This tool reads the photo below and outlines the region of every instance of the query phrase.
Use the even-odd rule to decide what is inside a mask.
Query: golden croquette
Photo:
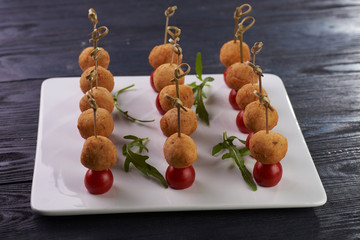
[[[182,133],[181,132],[181,137],[178,137],[178,133],[174,133],[166,140],[163,149],[165,158],[168,164],[176,168],[183,168],[188,167],[196,161],[197,157],[197,149],[195,144],[192,138]]]
[[[166,86],[170,85],[174,85],[176,84],[174,80],[174,82],[171,82],[172,79],[174,79],[174,74],[175,68],[178,66],[175,64],[166,63],[161,65],[155,70],[153,78],[155,89],[159,92]],[[179,83],[180,85],[184,84],[185,77],[183,77],[179,79]],[[180,74],[183,74],[184,73],[180,68],[179,70]]]
[[[114,78],[111,72],[104,68],[100,66],[99,65],[97,69],[98,77],[98,86],[106,88],[110,93],[113,90],[114,86]],[[84,94],[89,90],[90,90],[90,83],[86,78],[95,67],[90,67],[84,71],[81,76],[80,81],[80,87]],[[95,80],[93,83],[93,87],[96,86]]]
[[[110,114],[107,110],[102,108],[98,108],[96,112],[96,129],[97,135],[108,137],[111,135],[114,128],[113,120]],[[85,139],[86,139],[91,136],[94,136],[94,118],[93,109],[88,109],[81,113],[78,119],[78,124],[77,126],[81,136]]]
[[[238,90],[243,86],[248,83],[252,83],[253,73],[253,69],[246,63],[241,63],[237,62],[232,65],[228,68],[226,72],[226,76],[225,80],[228,86],[233,89]],[[254,74],[254,83],[257,83],[259,78],[257,74]]]
[[[255,133],[261,130],[265,130],[266,128],[266,108],[258,101],[254,101],[247,105],[244,111],[244,113],[243,118],[245,126],[251,131]],[[270,130],[274,128],[277,124],[278,120],[278,114],[276,110],[272,105],[273,110],[272,112],[269,108],[268,111],[268,129]]]
[[[247,105],[252,102],[258,100],[258,98],[254,93],[255,91],[260,92],[259,86],[258,84],[254,84],[248,83],[250,84],[246,84],[237,91],[236,100],[236,102],[240,109],[244,110]],[[262,89],[262,93],[266,95],[268,94],[266,92],[263,87]]]
[[[88,47],[84,49],[79,56],[79,60],[78,60],[80,68],[84,71],[88,68],[94,66],[95,66],[95,62],[90,56],[90,55],[94,48],[92,47]],[[106,70],[108,67],[110,62],[110,58],[109,54],[105,49],[101,48],[101,54],[98,60],[98,66],[101,66],[105,68]]]
[[[111,113],[113,110],[114,106],[114,102],[113,97],[109,91],[105,88],[101,87],[95,88],[97,87],[93,87],[93,95],[97,105],[98,105],[99,108],[103,108],[110,112]],[[84,111],[90,108],[89,101],[88,103],[88,98],[85,94],[81,99],[79,103],[80,110],[83,112]]]
[[[165,87],[160,91],[159,96],[159,102],[162,109],[166,112],[174,107],[171,100],[167,99],[164,94],[166,94],[174,98],[176,98],[177,97],[176,92],[176,86],[174,85],[170,85]],[[191,107],[194,102],[193,93],[192,89],[190,86],[186,85],[179,85],[179,91],[180,99],[184,107],[192,108]]]
[[[224,44],[223,45],[220,50],[220,59],[221,63],[227,67],[228,67],[237,62],[241,62],[240,55],[240,40],[236,40],[235,44],[233,40],[232,39],[231,41],[229,41]],[[244,42],[242,43],[243,49],[243,62],[250,61],[251,59],[250,50],[248,45]]]
[[[166,114],[161,118],[160,123],[160,127],[164,135],[168,137],[173,134],[178,132],[178,112],[177,108],[173,108],[166,112]],[[194,111],[193,111],[189,108],[185,107],[187,111],[187,112],[182,109],[180,111],[180,117],[181,115],[180,121],[181,133],[183,133],[187,135],[191,135],[196,130],[197,126],[197,117]]]
[[[152,67],[157,68],[161,65],[165,63],[170,63],[173,50],[173,45],[169,43],[165,44],[164,44],[156,46],[152,49],[148,57],[149,63]],[[177,56],[174,52],[173,57],[173,63],[177,64]],[[182,61],[182,57],[180,55],[179,61],[179,65]]]
[[[265,130],[261,130],[256,133],[252,136],[250,140],[249,147],[251,154],[255,159],[264,164],[274,164],[278,162],[285,157],[287,151],[288,145],[287,139],[281,134],[270,131],[267,134]]]
[[[92,136],[87,138],[83,146],[80,158],[83,165],[87,168],[97,171],[102,171],[114,166],[117,161],[117,151],[115,145],[108,138],[101,136]]]

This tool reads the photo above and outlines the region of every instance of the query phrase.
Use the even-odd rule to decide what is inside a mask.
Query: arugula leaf
[[[201,54],[202,53],[198,52],[196,58],[195,69],[197,76],[198,79],[202,79],[202,65]]]
[[[211,77],[206,77],[203,81],[202,76],[202,65],[201,54],[202,53],[198,52],[196,58],[196,64],[195,66],[196,76],[201,82],[202,83],[198,85],[194,82],[187,85],[192,88],[193,92],[194,98],[194,104],[196,107],[196,114],[198,114],[199,118],[202,120],[209,126],[209,116],[202,98],[206,98],[206,96],[204,92],[203,93],[203,88],[205,85],[208,86],[207,82],[211,82],[215,79]]]
[[[156,120],[140,120],[130,116],[128,113],[128,111],[121,110],[118,104],[118,98],[117,98],[119,94],[132,87],[136,85],[134,84],[133,84],[129,86],[122,89],[121,89],[114,94],[113,98],[116,109],[120,112],[129,120],[133,122],[137,122],[135,121],[142,122],[153,122]]]
[[[154,167],[145,162],[149,158],[148,156],[139,154],[140,153],[144,150],[148,152],[149,152],[148,148],[145,146],[145,142],[147,142],[149,138],[139,138],[133,135],[128,135],[123,137],[126,139],[134,140],[128,144],[124,144],[122,149],[122,153],[125,157],[124,168],[126,172],[129,172],[130,163],[131,163],[140,171],[146,176],[152,176],[160,180],[164,187],[168,189],[168,185],[165,179],[161,173]],[[138,149],[139,153],[134,153],[131,149],[136,146],[139,150]]]
[[[232,158],[235,162],[238,167],[239,168],[244,180],[254,192],[255,191],[257,190],[257,187],[250,172],[249,171],[245,166],[243,156],[250,155],[250,150],[246,147],[240,148],[240,149],[236,147],[233,143],[234,140],[238,140],[243,143],[245,143],[245,142],[234,136],[227,137],[227,133],[225,131],[223,134],[223,142],[220,143],[214,146],[212,150],[212,154],[213,156],[220,152],[222,150],[228,150],[228,152],[224,154],[223,153],[222,159]]]

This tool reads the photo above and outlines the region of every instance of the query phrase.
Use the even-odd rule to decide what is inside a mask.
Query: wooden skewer
[[[177,8],[177,6],[171,6],[173,7],[168,7],[165,11],[165,13],[164,13],[166,17],[165,32],[164,40],[164,44],[166,44],[167,38],[167,32],[169,20],[170,17],[174,15],[175,11]]]

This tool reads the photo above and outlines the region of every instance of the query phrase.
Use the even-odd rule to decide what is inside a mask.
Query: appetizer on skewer
[[[165,158],[169,165],[175,168],[185,168],[190,166],[196,161],[197,157],[197,151],[196,146],[192,138],[185,134],[181,133],[180,137],[177,132],[168,137],[166,141],[163,148]]]
[[[173,48],[173,47],[171,43],[167,43],[167,39],[168,27],[169,18],[175,14],[175,10],[177,9],[177,6],[171,6],[173,7],[168,7],[165,12],[166,19],[165,30],[164,43],[161,45],[155,46],[151,51],[148,58],[149,62],[150,65],[156,69],[157,68],[161,65],[165,63],[169,63],[176,60],[175,58],[177,58],[172,54]],[[180,57],[180,61],[181,63],[181,59]]]
[[[114,108],[114,102],[113,97],[109,91],[105,88],[101,87],[94,87],[93,89],[92,87],[92,92],[93,96],[96,101],[99,108],[103,108],[107,110],[110,114],[113,110]],[[79,103],[79,107],[82,112],[87,110],[91,108],[90,107],[88,103],[88,99],[86,95],[86,93],[81,99]]]
[[[260,92],[266,95],[267,95],[266,91],[262,88],[262,92],[260,90],[260,86],[256,83],[255,82],[254,77],[256,68],[255,70],[253,67],[253,73],[252,82],[244,85],[237,91],[236,98],[236,102],[240,109],[244,110],[247,105],[248,104],[259,99],[257,97],[254,93],[254,91]],[[255,60],[256,56],[261,50],[263,46],[263,42],[256,42],[252,48],[251,47],[251,51],[253,55],[253,59],[252,66],[256,66],[255,64]]]
[[[95,194],[102,194],[108,191],[113,185],[113,176],[110,168],[117,162],[117,151],[115,146],[107,137],[111,135],[114,127],[113,120],[110,114],[114,107],[114,102],[110,93],[114,85],[114,81],[111,73],[107,70],[110,60],[109,54],[103,49],[98,47],[97,43],[99,39],[107,35],[108,29],[105,27],[95,28],[98,22],[95,10],[91,8],[87,15],[94,25],[94,28],[90,42],[93,42],[93,47],[86,48],[79,56],[79,66],[84,71],[80,80],[80,86],[85,95],[80,101],[79,106],[82,112],[78,119],[78,129],[82,137],[86,139],[80,157],[80,161],[88,170],[85,175],[84,182],[85,186],[90,193]],[[100,108],[96,103],[98,101]]]
[[[113,89],[115,84],[114,82],[114,78],[111,72],[108,70],[100,66],[98,66],[96,71],[97,73],[97,82],[98,82],[97,86],[103,87],[107,89],[110,93]],[[95,69],[95,67],[91,67],[87,69],[86,69],[81,76],[80,81],[80,87],[84,94],[91,89],[90,83],[87,79],[87,75],[88,77]]]
[[[108,33],[108,29],[105,27],[100,27],[105,29],[105,32],[103,33],[96,28],[97,20],[97,15],[94,9],[90,8],[88,16],[94,25],[94,29],[92,33],[92,39],[89,40],[93,43],[92,51],[89,53],[89,57],[94,61],[94,65],[86,69],[81,76],[80,81],[80,86],[81,90],[85,93],[90,92],[92,97],[96,100],[97,103],[100,108],[104,108],[111,113],[114,107],[114,103],[112,97],[110,93],[114,87],[114,80],[112,74],[105,67],[99,66],[101,62],[102,57],[104,53],[108,55],[102,48],[99,48],[97,43],[99,39],[103,37]],[[88,96],[84,95],[79,104],[80,109],[82,112],[90,108],[87,102],[87,97]]]
[[[171,109],[174,108],[173,103],[165,95],[175,98],[177,97],[177,93],[176,86],[172,85],[169,85],[162,89],[160,93],[158,94],[157,99],[157,104],[156,104],[160,113],[163,112],[163,115],[164,114]],[[186,85],[179,85],[180,99],[180,100],[184,107],[191,108],[194,102],[193,94],[192,89],[190,86]]]
[[[263,77],[262,70],[259,66],[255,65],[255,60],[256,54],[258,54],[262,48],[263,44],[262,42],[256,42],[250,51],[253,53],[253,63],[248,62],[248,65],[253,68],[253,79],[251,83],[245,85],[237,91],[236,97],[235,99],[238,106],[240,110],[237,116],[236,120],[236,124],[239,130],[244,133],[250,133],[251,131],[245,126],[243,118],[245,107],[250,103],[258,100],[258,96],[254,93],[257,92],[266,96],[268,95],[264,89],[263,90],[261,77]],[[258,75],[259,84],[254,83],[254,74]]]
[[[92,34],[92,38],[88,41],[93,43],[93,47],[88,47],[83,50],[79,56],[78,60],[80,68],[84,71],[90,67],[95,65],[95,63],[94,59],[90,56],[92,51],[97,47],[97,43],[99,39],[100,39],[108,34],[108,30],[107,27],[103,26],[98,28],[96,26],[98,22],[97,15],[96,11],[92,8],[90,8],[88,13],[88,17],[93,24],[94,26]],[[110,57],[108,53],[105,49],[101,48],[102,53],[103,53],[98,60],[98,64],[106,69],[108,68],[110,61]]]
[[[193,183],[195,179],[195,171],[192,165],[197,159],[197,149],[195,144],[192,138],[182,132],[181,127],[182,126],[181,121],[181,109],[187,112],[187,108],[184,107],[180,99],[182,94],[179,89],[178,81],[181,76],[179,69],[185,65],[189,68],[185,71],[185,75],[190,72],[190,65],[183,63],[176,68],[174,73],[175,79],[176,94],[175,98],[168,95],[166,96],[173,104],[176,108],[177,114],[177,131],[168,137],[164,144],[163,148],[164,156],[166,160],[170,166],[167,168],[165,176],[167,182],[170,187],[174,189],[184,189],[190,187]]]
[[[274,128],[277,124],[278,120],[278,115],[276,109],[270,105],[270,102],[267,96],[263,92],[262,85],[262,81],[261,79],[263,75],[262,70],[259,66],[255,66],[251,63],[247,63],[253,68],[255,73],[259,78],[259,88],[260,92],[255,92],[255,95],[258,97],[259,101],[252,102],[245,107],[243,114],[242,119],[239,119],[239,124],[241,124],[241,120],[243,121],[245,128],[243,130],[248,129],[250,132],[248,136],[247,141],[248,142],[252,135],[260,130],[264,130],[268,127],[270,129]],[[266,105],[271,111],[268,113],[267,109],[264,104],[265,101],[269,105]],[[240,128],[238,124],[239,130]]]
[[[114,128],[114,124],[113,119],[107,109],[102,108],[98,108],[96,112],[96,118],[94,122],[94,119],[93,114],[94,110],[93,109],[89,109],[81,113],[78,119],[78,122],[77,127],[81,136],[85,139],[86,139],[91,136],[95,136],[94,130],[94,126],[96,121],[97,134],[101,136],[108,137],[112,134]]]
[[[177,132],[178,130],[178,116],[177,109],[173,108],[168,111],[165,114],[161,119],[160,122],[160,127],[164,135],[168,137]],[[190,134],[194,133],[197,128],[197,117],[194,111],[193,111],[189,108],[185,107],[186,111],[182,109],[180,111],[181,119],[180,123],[181,127],[181,133],[183,133],[187,135],[192,135]]]
[[[247,84],[252,82],[257,83],[258,81],[258,76],[253,74],[253,70],[243,59],[242,48],[240,44],[240,62],[237,62],[231,65],[226,71],[225,79],[225,83],[232,89],[229,95],[229,101],[233,108],[237,110],[240,110],[236,102],[236,95],[238,90],[243,86]],[[240,42],[244,41],[243,40],[243,36],[244,32],[250,28],[254,24],[255,20],[252,16],[246,16],[239,24],[237,34],[240,38]],[[244,28],[244,24],[247,20],[251,20],[250,24],[245,27]]]
[[[238,22],[240,18],[245,16],[250,13],[252,9],[250,5],[248,4],[244,4],[239,7],[237,7],[234,13],[235,24],[234,27],[234,39],[227,42],[221,47],[220,52],[220,61],[224,66],[228,67],[237,62],[240,62],[240,56],[236,53],[239,53],[240,49],[240,42],[237,38],[238,24]],[[248,61],[251,60],[250,51],[249,47],[248,46],[245,42],[242,42],[242,48],[244,61]],[[246,7],[248,9],[247,10],[243,12],[243,11]]]
[[[287,150],[288,146],[287,139],[283,136],[281,134],[269,131],[268,123],[270,122],[268,118],[269,116],[268,111],[271,107],[268,98],[263,98],[261,102],[265,109],[265,114],[266,130],[262,130],[257,132],[253,135],[249,141],[249,147],[251,154],[257,161],[254,167],[253,171],[253,175],[256,182],[261,186],[268,187],[276,186],[281,179],[282,175],[282,167],[280,161],[285,157]]]
[[[261,103],[261,99],[260,101],[256,101],[249,104],[245,109],[243,117],[244,123],[247,128],[252,132],[255,133],[261,130],[262,130],[266,129],[266,125],[265,110],[266,112],[265,106]],[[278,120],[278,115],[276,110],[273,106],[269,105],[270,110],[268,114],[268,127],[270,130],[274,128],[277,124]]]
[[[98,136],[97,113],[99,109],[94,98],[88,93],[89,103],[92,108],[86,111],[92,111],[93,121],[93,135],[88,137],[85,142],[81,153],[80,160],[83,165],[89,169],[86,173],[84,180],[85,185],[88,191],[93,194],[102,194],[108,191],[111,187],[113,183],[113,176],[111,171],[109,168],[116,164],[117,158],[117,152],[116,148],[112,142],[106,137],[102,136]],[[103,112],[110,114],[107,110],[103,109]]]
[[[79,56],[79,64],[80,68],[84,71],[90,67],[92,67],[95,65],[95,61],[92,59],[90,55],[91,53],[94,49],[94,47],[86,47]],[[110,63],[110,56],[108,52],[103,48],[100,48],[102,53],[102,54],[98,60],[99,67],[100,66],[104,68],[107,69]]]
[[[169,25],[168,30],[169,35],[171,35],[172,39],[170,37],[170,41],[172,44],[172,56],[173,56],[177,55],[176,62],[172,60],[168,63],[161,64],[161,65],[154,70],[150,77],[150,81],[151,85],[156,92],[159,92],[166,86],[175,84],[175,82],[171,80],[175,79],[174,78],[174,71],[177,66],[181,63],[180,59],[182,59],[182,50],[180,46],[177,42],[181,33],[180,29],[174,26],[170,26]],[[179,79],[179,84],[184,84],[184,77],[183,77]],[[183,74],[182,70],[180,69],[181,74]],[[174,32],[171,31],[174,30]]]

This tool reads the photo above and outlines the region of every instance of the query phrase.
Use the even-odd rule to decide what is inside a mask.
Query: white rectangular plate
[[[80,163],[80,155],[84,141],[77,130],[77,120],[80,113],[78,103],[83,95],[79,86],[79,78],[54,78],[46,80],[42,83],[37,146],[31,198],[31,207],[37,212],[47,215],[67,215],[136,212],[237,209],[281,208],[298,207],[311,207],[323,205],[326,201],[326,194],[298,124],[281,78],[271,74],[264,74],[263,83],[273,105],[279,113],[279,124],[272,130],[284,135],[288,140],[288,151],[286,157],[281,161],[283,168],[283,178],[277,186],[270,188],[259,187],[255,193],[246,185],[239,170],[231,159],[221,160],[221,155],[214,157],[211,154],[212,147],[222,141],[222,132],[227,131],[228,136],[234,135],[245,141],[246,135],[239,132],[235,122],[237,111],[231,108],[228,99],[230,89],[225,86],[222,74],[212,75],[215,79],[205,90],[208,97],[205,103],[210,116],[210,127],[198,120],[198,128],[192,136],[198,148],[198,158],[194,165],[196,176],[195,182],[189,189],[181,190],[165,189],[158,180],[143,176],[133,165],[128,173],[123,170],[124,158],[121,152],[123,144],[128,143],[122,136],[131,134],[140,137],[149,137],[148,147],[150,151],[147,162],[155,167],[164,175],[168,165],[164,158],[162,149],[166,138],[160,130],[159,123],[161,117],[155,106],[156,93],[151,89],[148,76],[122,77],[115,77],[115,87],[113,92],[135,83],[133,88],[119,95],[120,108],[128,110],[130,115],[142,119],[155,119],[155,122],[142,124],[129,122],[115,109],[112,114],[115,126],[111,139],[118,149],[118,162],[112,169],[114,177],[114,184],[110,191],[102,195],[93,195],[88,193],[84,185],[84,177],[87,169]],[[252,172],[255,160],[250,157],[245,157],[246,166]],[[199,82],[193,75],[186,77],[186,83]]]

